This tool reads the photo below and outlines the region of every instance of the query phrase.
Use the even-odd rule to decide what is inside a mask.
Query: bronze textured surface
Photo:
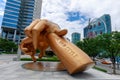
[[[36,71],[59,71],[66,70],[62,63],[60,62],[28,62],[30,63],[26,63],[22,65],[23,68]]]
[[[83,51],[75,45],[69,41],[64,37],[67,33],[68,32],[67,29],[60,29],[58,24],[57,26],[57,24],[47,20],[43,19],[37,19],[33,21],[29,26],[25,28],[25,33],[27,37],[25,37],[22,41],[20,45],[21,50],[26,54],[31,56],[32,60],[35,62],[37,61],[35,56],[37,48],[39,51],[40,49],[40,55],[39,53],[38,58],[42,58],[45,54],[45,51],[49,46],[55,54],[59,59],[65,67],[69,74],[73,74],[78,72],[85,71],[85,70],[94,66],[94,63],[92,59]],[[25,67],[29,69],[38,70],[50,70],[52,71],[57,70],[61,70],[63,69],[62,65],[56,64],[58,63],[54,64],[54,65],[49,62],[50,63],[36,63],[26,64]]]

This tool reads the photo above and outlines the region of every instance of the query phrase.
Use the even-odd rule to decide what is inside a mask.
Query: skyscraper
[[[76,44],[78,40],[79,42],[80,40],[80,33],[75,32],[73,33],[72,34],[72,43]]]
[[[1,28],[2,28],[2,38],[9,39],[7,40],[16,41],[14,42],[19,43],[21,39],[25,37],[24,32],[24,28],[29,25],[32,21],[33,19],[40,18],[41,12],[41,10],[42,0],[7,0],[5,8],[4,15]]]
[[[96,18],[91,21],[89,21],[89,23],[84,29],[84,37],[87,38],[91,38],[96,36],[100,34],[107,33],[111,33],[111,19],[109,14],[105,14],[99,18]]]

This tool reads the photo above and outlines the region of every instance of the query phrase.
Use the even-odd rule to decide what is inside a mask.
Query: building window
[[[94,25],[94,29],[96,27],[95,23]]]
[[[92,29],[92,25],[88,25],[88,29]]]
[[[95,35],[97,35],[97,32],[95,30]]]
[[[102,25],[100,24],[102,23],[98,22],[98,26]]]
[[[102,30],[101,32],[100,30],[100,34],[103,34]]]

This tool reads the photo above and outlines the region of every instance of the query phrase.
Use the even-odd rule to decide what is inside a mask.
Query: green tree
[[[95,62],[95,57],[99,54],[100,50],[99,45],[98,47],[98,42],[97,38],[86,38],[88,39],[83,39],[83,41],[80,41],[75,44],[84,51],[91,57],[92,57],[92,58]]]
[[[106,34],[100,35],[97,37],[99,41],[100,45],[99,45],[104,52],[105,50],[108,56],[108,58],[109,56],[111,60],[113,65],[113,73],[116,74],[116,67],[114,66],[116,66],[115,62],[117,61],[115,61],[116,55],[117,57],[120,52],[120,32],[113,32],[110,34]]]
[[[115,58],[119,55],[120,55],[120,32],[113,32],[109,34],[103,34],[96,37],[95,38],[85,39],[84,40],[77,43],[76,45],[83,50],[90,56],[93,57],[93,61],[94,59],[98,54],[98,53],[102,52],[103,53],[105,57],[109,57],[111,59],[113,66],[113,73],[116,74],[116,69],[115,65],[116,67],[115,61],[116,63],[115,59],[116,60]]]
[[[4,39],[0,38],[0,49],[7,52],[11,52],[12,50],[17,51],[17,46],[14,42]]]

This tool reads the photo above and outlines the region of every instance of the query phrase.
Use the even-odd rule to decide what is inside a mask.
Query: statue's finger
[[[28,52],[24,54],[30,55],[34,54],[32,53],[34,52]]]
[[[64,29],[59,31],[58,31],[55,33],[59,36],[63,36],[66,35],[68,31],[66,30],[68,29]]]
[[[45,30],[47,23],[47,21],[43,20],[41,21],[34,26],[36,27],[33,27],[32,32],[32,36],[34,49],[37,49],[38,41],[39,37],[41,32]]]
[[[26,27],[24,31],[25,33],[28,37],[32,37],[32,33],[31,32],[33,31],[31,31],[34,26],[38,23],[39,23],[40,19],[37,19],[33,21],[30,25]]]
[[[26,48],[22,48],[22,52],[23,51],[25,52],[29,50]]]
[[[22,40],[21,45],[23,45],[28,43],[32,43],[32,38],[27,37]]]

